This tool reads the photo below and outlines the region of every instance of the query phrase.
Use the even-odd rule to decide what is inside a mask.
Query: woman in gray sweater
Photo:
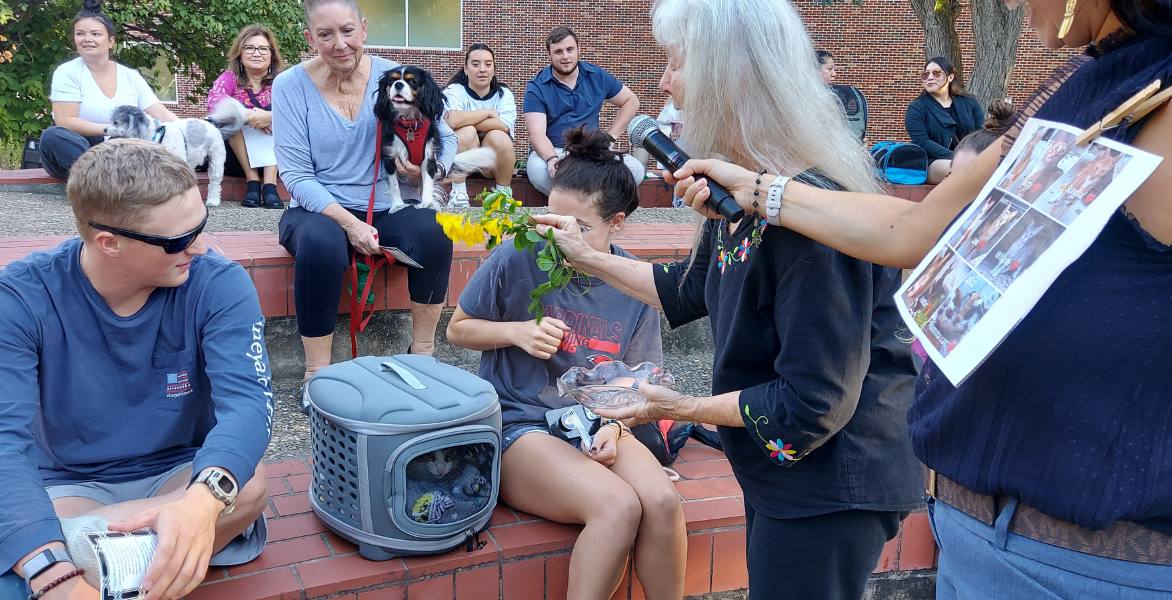
[[[381,256],[380,246],[396,246],[422,267],[407,269],[413,328],[411,352],[429,355],[433,353],[435,332],[447,289],[453,246],[435,220],[435,211],[411,205],[391,214],[386,177],[381,171],[376,185],[374,160],[377,120],[373,113],[374,96],[382,73],[399,65],[386,59],[363,54],[367,26],[354,0],[305,0],[304,5],[311,44],[317,56],[282,73],[273,83],[273,126],[276,154],[281,176],[292,197],[279,225],[280,243],[295,257],[294,296],[298,325],[306,354],[306,381],[320,368],[329,364],[343,278],[353,252]],[[456,152],[457,137],[442,119],[435,123],[442,135],[441,172],[449,171]],[[420,167],[400,162],[396,169],[409,180],[420,180]],[[372,185],[376,186],[373,225],[365,223]],[[402,185],[404,199],[419,198],[419,192]]]

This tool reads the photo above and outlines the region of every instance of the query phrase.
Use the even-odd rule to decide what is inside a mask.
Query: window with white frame
[[[368,23],[368,34],[367,45],[373,46],[451,49],[461,49],[461,0],[356,0]]]

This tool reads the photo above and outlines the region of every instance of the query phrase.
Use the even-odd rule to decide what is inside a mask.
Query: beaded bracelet
[[[46,594],[50,590],[72,578],[84,575],[85,571],[84,569],[76,569],[56,579],[45,586],[38,591],[28,597],[28,600],[37,600]]]
[[[766,173],[766,169],[762,169],[758,171],[758,176],[755,183],[756,188],[754,191],[754,197],[759,197],[761,192],[760,187],[762,181],[761,177]],[[756,199],[754,199],[753,203],[754,209],[758,208],[758,203]]]

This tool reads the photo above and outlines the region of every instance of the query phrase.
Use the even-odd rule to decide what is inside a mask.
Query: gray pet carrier
[[[361,555],[371,560],[385,560],[399,556],[440,553],[466,543],[470,549],[487,526],[498,497],[501,419],[500,406],[492,385],[470,373],[427,356],[403,355],[391,357],[364,357],[320,369],[308,385],[313,456],[313,486],[309,491],[312,508],[331,530],[359,546]]]

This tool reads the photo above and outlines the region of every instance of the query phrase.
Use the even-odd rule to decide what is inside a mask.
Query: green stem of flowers
[[[570,267],[565,263],[563,254],[557,246],[551,229],[544,236],[537,232],[535,223],[528,212],[522,209],[520,203],[503,191],[486,189],[475,198],[483,205],[480,211],[469,214],[465,218],[483,225],[504,220],[512,225],[502,228],[500,238],[491,234],[486,245],[490,250],[500,243],[504,235],[512,235],[514,246],[517,250],[526,250],[533,254],[539,269],[548,275],[549,281],[541,284],[529,292],[531,300],[528,310],[534,317],[539,324],[544,316],[544,308],[540,298],[551,292],[563,289],[573,280],[580,276],[589,283],[589,279],[584,272]]]

